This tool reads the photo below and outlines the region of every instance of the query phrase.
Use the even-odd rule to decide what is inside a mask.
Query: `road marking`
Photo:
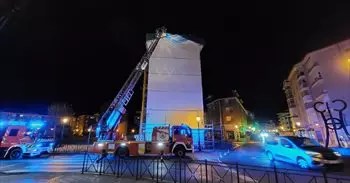
[[[21,164],[22,163],[17,163],[15,164],[7,165],[3,166],[5,165],[1,165],[0,169],[5,169],[5,168],[17,165]]]

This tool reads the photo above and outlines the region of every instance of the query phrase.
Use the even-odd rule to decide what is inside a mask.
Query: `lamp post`
[[[69,118],[66,117],[62,119],[62,122],[63,126],[62,124],[63,128],[62,126],[61,136],[61,140],[63,140],[64,131],[65,127],[65,124],[68,123],[69,119]]]
[[[200,132],[199,125],[201,119],[198,115],[196,118],[198,127],[198,147],[199,151],[201,151],[200,138],[200,133],[199,130]]]
[[[91,144],[90,143],[91,133],[92,129],[92,125],[91,124],[88,130],[89,133],[88,138],[87,145]]]

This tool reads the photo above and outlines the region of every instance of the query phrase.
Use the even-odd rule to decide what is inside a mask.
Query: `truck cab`
[[[0,158],[16,159],[20,159],[24,156],[22,155],[31,157],[36,156],[40,156],[41,154],[48,153],[52,152],[54,144],[54,140],[50,139],[46,140],[45,143],[41,139],[37,138],[38,134],[34,131],[36,130],[29,129],[24,125],[9,125],[0,129]]]

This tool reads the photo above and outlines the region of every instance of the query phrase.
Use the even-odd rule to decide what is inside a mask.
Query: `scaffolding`
[[[212,124],[205,124],[204,139],[204,149],[207,150],[213,150],[215,149],[215,145],[214,130],[213,126],[215,125]]]

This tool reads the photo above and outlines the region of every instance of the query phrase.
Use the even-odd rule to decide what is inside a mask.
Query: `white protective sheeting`
[[[146,134],[150,132],[154,126],[170,124],[171,125],[179,124],[183,123],[188,125],[192,128],[198,128],[197,116],[201,118],[200,127],[203,127],[202,121],[203,119],[203,105],[202,84],[201,75],[200,52],[203,46],[195,42],[186,39],[181,36],[168,34],[166,37],[160,40],[150,60],[148,79],[148,84],[146,114]],[[149,45],[150,41],[146,43]]]

